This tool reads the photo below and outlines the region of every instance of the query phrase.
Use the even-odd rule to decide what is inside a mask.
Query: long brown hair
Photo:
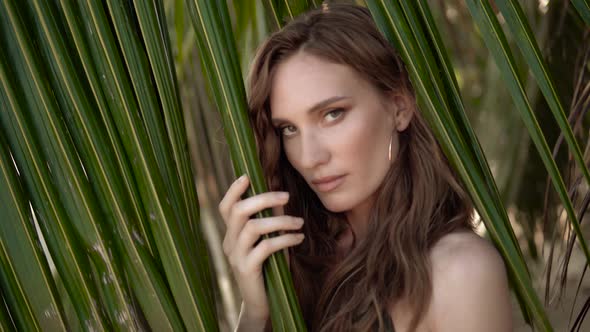
[[[395,50],[379,32],[366,8],[352,5],[331,5],[303,14],[269,37],[259,49],[251,67],[248,82],[248,99],[250,120],[255,132],[259,155],[270,190],[289,191],[290,199],[285,208],[286,214],[304,218],[305,241],[300,245],[290,249],[290,262],[296,290],[308,328],[313,331],[353,331],[384,330],[390,307],[397,299],[406,298],[414,314],[409,329],[414,330],[424,315],[432,293],[429,249],[444,235],[461,228],[473,230],[471,203],[445,158],[431,131],[417,111],[406,130],[399,134],[399,152],[380,187],[370,218],[366,237],[372,241],[354,241],[353,247],[345,257],[338,257],[336,237],[349,225],[343,214],[328,211],[300,174],[289,163],[282,148],[281,137],[271,124],[270,98],[272,79],[278,65],[300,50],[333,63],[348,65],[384,94],[394,91],[411,95],[415,105],[414,92],[403,64]]]

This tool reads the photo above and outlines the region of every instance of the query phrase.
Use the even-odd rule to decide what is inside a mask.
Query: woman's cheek
[[[354,121],[349,121],[350,125],[344,131],[347,133],[341,142],[345,143],[348,151],[352,158],[364,160],[366,158],[358,158],[367,155],[374,151],[376,142],[373,127],[368,125],[366,119],[354,119]]]

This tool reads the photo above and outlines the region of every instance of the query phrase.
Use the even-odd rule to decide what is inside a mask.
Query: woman
[[[290,266],[306,323],[311,331],[398,331],[511,331],[511,304],[503,261],[493,246],[473,232],[472,207],[431,132],[417,111],[414,94],[402,62],[375,26],[367,9],[350,5],[325,5],[298,18],[270,37],[260,48],[251,68],[248,86],[250,117],[256,136],[260,158],[271,191],[242,200],[241,195],[248,189],[249,181],[244,175],[231,185],[219,206],[227,228],[223,246],[236,277],[243,299],[238,331],[262,331],[269,323],[269,309],[263,282],[262,265],[265,259],[277,250],[288,249]],[[271,206],[275,212],[272,218],[251,219],[252,215]],[[258,242],[261,235],[276,231],[282,235]]]

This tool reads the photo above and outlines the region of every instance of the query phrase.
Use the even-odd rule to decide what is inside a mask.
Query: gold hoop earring
[[[388,153],[388,158],[391,163],[392,157],[392,146],[393,134],[392,134],[390,139]]]

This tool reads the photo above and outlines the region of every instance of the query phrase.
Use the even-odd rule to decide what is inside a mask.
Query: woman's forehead
[[[329,98],[344,96],[353,97],[364,92],[367,88],[368,83],[349,66],[326,61],[316,56],[303,53],[298,53],[278,65],[272,83],[270,99],[270,105],[274,116],[281,117],[282,112],[291,113],[296,110],[310,109],[315,105]]]

